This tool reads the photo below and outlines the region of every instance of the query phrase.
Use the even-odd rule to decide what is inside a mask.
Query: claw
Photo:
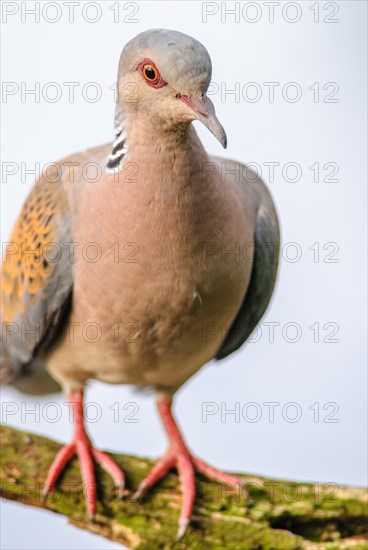
[[[95,522],[96,521],[96,517],[95,513],[88,511],[87,514],[88,518],[91,522]]]
[[[147,486],[148,485],[144,482],[146,481],[142,481],[138,488],[138,489],[133,495],[131,498],[131,500],[135,501],[139,500],[141,496],[145,493]]]
[[[190,519],[180,519],[179,522],[179,527],[176,538],[176,541],[178,541],[183,537],[186,532],[188,526],[190,522]]]
[[[118,498],[122,500],[125,484],[125,478],[124,474],[119,467],[109,455],[101,451],[96,449],[92,449],[93,457],[106,472],[114,479],[115,485],[118,489]]]
[[[125,482],[124,480],[121,482],[116,481],[115,484],[115,485],[118,490],[118,499],[120,500],[123,498],[125,486]]]
[[[41,500],[43,504],[45,504],[47,500],[48,495],[50,491],[50,490],[49,486],[45,484],[42,490],[41,496]]]

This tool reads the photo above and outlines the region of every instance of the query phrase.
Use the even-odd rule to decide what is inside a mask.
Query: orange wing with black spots
[[[2,356],[1,361],[2,372],[1,379],[11,380],[21,368],[31,362],[40,348],[54,336],[60,320],[71,295],[72,283],[72,264],[69,252],[72,239],[70,212],[68,198],[62,179],[55,178],[56,173],[49,169],[36,183],[26,201],[14,227],[11,237],[4,250],[1,277]]]

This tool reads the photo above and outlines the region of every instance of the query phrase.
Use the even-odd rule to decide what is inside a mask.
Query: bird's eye
[[[145,64],[143,67],[143,71],[142,72],[144,77],[147,81],[151,83],[155,83],[157,82],[159,78],[159,74],[157,70],[153,65],[149,64]]]
[[[161,88],[167,85],[167,83],[162,77],[154,62],[150,59],[146,58],[138,65],[137,70],[148,85],[156,89]]]

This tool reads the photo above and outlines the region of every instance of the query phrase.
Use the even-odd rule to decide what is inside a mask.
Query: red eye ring
[[[163,79],[155,64],[149,59],[145,59],[138,65],[138,70],[146,83],[152,87],[156,88],[160,88],[166,86],[167,82]]]

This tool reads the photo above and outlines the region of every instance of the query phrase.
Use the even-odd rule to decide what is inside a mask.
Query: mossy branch
[[[46,505],[42,502],[41,493],[46,472],[61,444],[45,438],[19,431],[6,426],[1,426],[0,492],[3,498],[48,509],[67,516],[72,524],[138,550],[175,549],[257,550],[336,549],[353,548],[357,550],[368,548],[366,528],[367,522],[367,494],[364,489],[324,484],[299,483],[242,475],[247,484],[249,494],[246,499],[241,488],[237,491],[227,489],[197,476],[197,498],[191,525],[183,540],[175,542],[181,498],[177,475],[173,472],[139,502],[133,502],[129,497],[152,466],[153,460],[124,455],[113,455],[117,462],[126,473],[127,487],[123,500],[118,500],[116,491],[110,478],[97,466],[99,506],[96,521],[91,523],[86,517],[83,488],[77,460],[73,460],[54,493],[49,498]]]

